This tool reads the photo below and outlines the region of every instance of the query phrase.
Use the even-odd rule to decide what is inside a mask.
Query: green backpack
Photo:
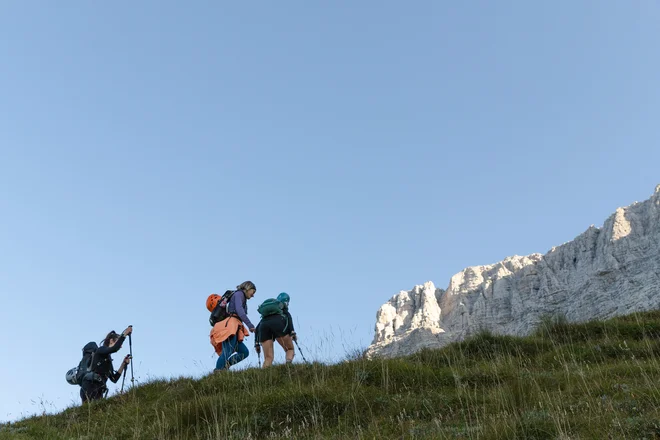
[[[284,315],[283,311],[284,307],[285,307],[283,303],[273,298],[269,298],[264,301],[258,308],[257,310],[263,319],[268,316],[277,314]]]

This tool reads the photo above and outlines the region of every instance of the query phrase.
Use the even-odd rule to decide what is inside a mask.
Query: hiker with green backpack
[[[274,339],[278,342],[285,351],[286,364],[291,364],[295,355],[294,342],[298,339],[294,330],[293,320],[288,310],[290,299],[288,293],[282,292],[275,298],[271,298],[266,300],[259,306],[258,311],[262,318],[256,329],[255,349],[259,354],[261,350],[260,343],[263,347],[264,355],[264,360],[263,369],[271,366],[274,359]]]

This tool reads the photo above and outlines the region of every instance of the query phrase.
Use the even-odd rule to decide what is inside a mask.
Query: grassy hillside
[[[106,401],[69,409],[57,415],[36,417],[0,427],[0,439],[157,439],[370,438],[565,439],[660,439],[660,312],[653,312],[578,325],[547,321],[535,335],[523,338],[496,336],[485,333],[439,350],[427,350],[405,358],[382,360],[357,359],[335,365],[305,364],[222,373],[195,380],[185,378],[153,382]]]

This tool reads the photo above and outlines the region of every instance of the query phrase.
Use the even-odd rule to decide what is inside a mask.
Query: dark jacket
[[[109,378],[113,383],[117,383],[121,375],[115,371],[113,367],[111,354],[117,352],[121,347],[125,339],[124,335],[120,337],[112,347],[102,346],[97,349],[92,360],[92,371],[101,377],[101,381],[105,384]]]

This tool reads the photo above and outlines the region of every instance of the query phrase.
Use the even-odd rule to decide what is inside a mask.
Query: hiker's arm
[[[96,352],[98,354],[104,354],[102,355],[111,354],[116,352],[121,348],[123,341],[124,343],[125,338],[124,336],[120,336],[116,343],[111,347],[103,346],[99,347]]]
[[[253,329],[255,327],[249,319],[243,307],[243,302],[245,298],[243,291],[237,291],[232,298],[232,301],[235,297],[235,311],[243,323],[247,325],[249,329]]]
[[[294,342],[297,341],[297,337],[294,326],[293,319],[287,307],[287,308],[284,309],[285,318],[287,319],[287,334],[292,338]]]
[[[122,362],[119,369],[115,372],[110,375],[109,378],[113,383],[117,383],[121,376],[124,370],[130,361],[129,356],[131,355],[127,355]]]
[[[113,383],[117,383],[123,371],[123,363],[122,365],[118,371],[116,372],[111,373],[108,377]]]
[[[287,311],[286,309],[285,313],[288,323],[288,327],[289,333],[294,333],[295,331],[293,320],[293,319],[290,313],[287,308]]]

